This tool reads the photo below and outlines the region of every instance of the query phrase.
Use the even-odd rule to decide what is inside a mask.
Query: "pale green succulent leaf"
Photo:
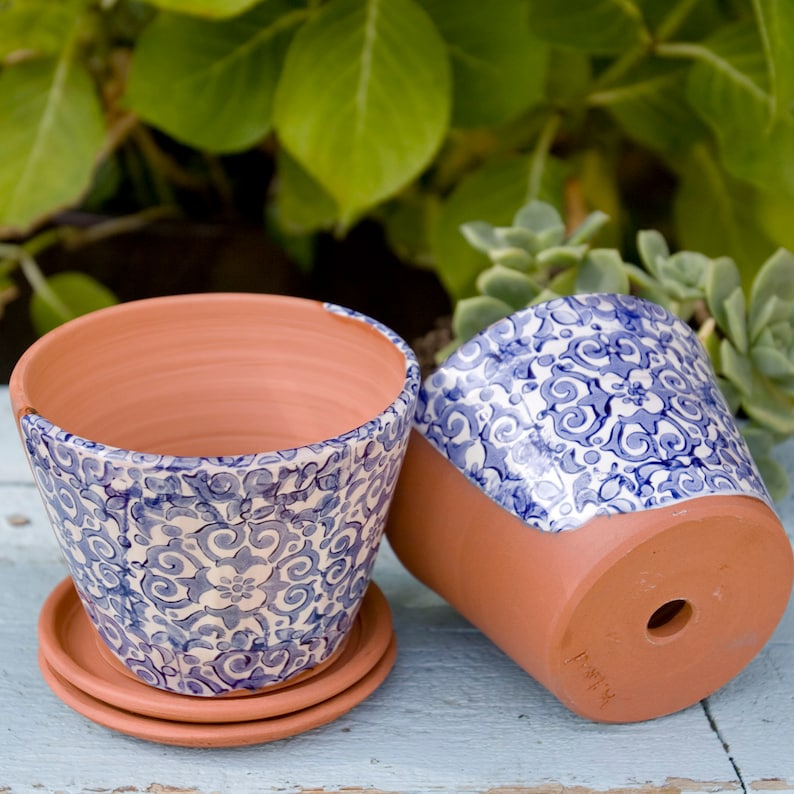
[[[566,241],[567,245],[574,246],[589,242],[610,220],[610,216],[599,210],[589,213],[579,226],[574,229],[568,237]]]
[[[477,274],[490,264],[486,256],[471,246],[460,232],[460,225],[475,219],[502,226],[511,224],[517,207],[526,202],[529,176],[537,162],[536,158],[512,156],[492,159],[462,179],[443,203],[430,237],[436,270],[443,285],[454,300],[472,294]],[[569,172],[569,164],[553,157],[546,157],[542,159],[541,199],[562,207],[564,182]]]
[[[549,282],[547,289],[548,292],[553,294],[554,297],[565,295],[572,295],[576,293],[576,282],[578,273],[576,268],[570,267],[556,274]],[[534,302],[538,302],[540,295],[536,298]]]
[[[721,257],[712,260],[707,270],[705,285],[705,297],[711,314],[721,328],[726,329],[728,324],[726,313],[725,304],[728,298],[735,289],[741,289],[741,277],[738,268],[733,260],[727,257]]]
[[[552,205],[543,201],[533,200],[522,207],[517,211],[513,219],[513,225],[530,231],[537,235],[553,241],[546,245],[558,245],[563,242],[565,235],[565,224],[558,210]]]
[[[525,249],[514,247],[491,250],[490,257],[493,262],[515,270],[525,272],[531,267],[533,260],[531,255]]]
[[[752,305],[750,314],[751,320],[751,340],[754,342],[762,338],[769,329],[769,326],[782,319],[786,319],[789,314],[790,304],[773,295],[766,302],[755,305],[756,311],[754,315],[752,311],[753,307]]]
[[[562,246],[552,246],[544,249],[538,252],[535,257],[535,261],[540,265],[549,268],[568,268],[580,263],[589,249],[589,246],[585,244],[579,245],[566,245]]]
[[[738,351],[743,354],[748,353],[748,338],[746,312],[746,300],[741,286],[736,286],[724,302],[724,309],[726,324],[723,329],[731,340]]]
[[[774,347],[755,345],[751,352],[751,359],[756,368],[763,374],[772,379],[778,379],[794,376],[794,362],[780,350]]]
[[[745,396],[749,396],[752,390],[754,377],[752,365],[749,357],[738,352],[730,339],[723,339],[720,346],[720,367],[724,376],[734,384]]]
[[[510,315],[515,310],[507,303],[489,295],[479,295],[470,298],[466,298],[458,302],[454,311],[452,325],[454,335],[463,343],[495,322]]]
[[[492,224],[482,221],[471,221],[461,225],[460,230],[463,236],[470,245],[477,250],[487,254],[503,246],[503,243],[496,237],[495,228]]]
[[[587,254],[580,266],[576,281],[576,291],[584,293],[629,293],[629,282],[628,277],[623,268],[623,262],[619,253],[612,249],[594,249]]]
[[[640,231],[637,236],[637,245],[641,260],[650,274],[658,279],[661,277],[660,264],[668,259],[670,255],[669,247],[663,235],[659,231],[652,229]]]
[[[532,232],[524,228],[515,226],[509,227],[497,227],[494,231],[495,235],[500,242],[502,246],[513,247],[519,247],[531,252],[538,250],[539,242],[536,235]]]
[[[514,309],[518,309],[526,305],[535,298],[540,291],[540,287],[526,275],[508,267],[496,263],[494,266],[482,272],[477,278],[477,286],[481,293],[498,299],[509,305]]]
[[[776,307],[775,312],[771,311],[768,306],[773,298],[785,303],[794,303],[794,254],[783,248],[776,250],[764,263],[753,280],[750,295],[749,317],[751,334],[754,338],[759,334],[763,326],[769,322],[773,322],[780,308]]]
[[[794,434],[794,396],[786,391],[769,379],[758,376],[753,382],[751,394],[743,400],[742,405],[748,416],[771,431],[782,436],[788,436]]]

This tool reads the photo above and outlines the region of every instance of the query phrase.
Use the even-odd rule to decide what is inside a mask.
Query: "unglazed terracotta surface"
[[[79,690],[52,670],[44,659],[39,660],[43,676],[54,693],[76,711],[100,725],[130,736],[168,745],[192,747],[233,747],[264,743],[292,736],[331,722],[349,711],[372,694],[388,675],[394,664],[397,648],[394,638],[384,654],[364,677],[348,689],[313,706],[274,718],[225,723],[189,723],[148,717],[118,709]]]
[[[364,678],[383,656],[393,639],[391,614],[387,601],[375,583],[370,584],[354,624],[341,649],[328,660],[283,684],[269,686],[259,692],[235,693],[215,698],[195,698],[168,692],[148,686],[135,677],[110,654],[85,613],[71,580],[67,577],[53,590],[41,610],[38,627],[40,657],[49,669],[61,679],[84,693],[117,709],[166,720],[200,723],[239,722],[276,717],[313,706],[348,689]]]
[[[301,299],[266,295],[217,294],[160,298],[124,304],[73,320],[42,338],[25,353],[11,376],[11,397],[34,475],[81,601],[100,635],[116,657],[144,683],[178,694],[209,696],[281,684],[332,657],[350,630],[367,587],[408,436],[418,385],[418,366],[409,346],[381,324],[348,310]]]
[[[590,295],[557,300],[527,309],[490,327],[451,356],[420,388],[416,421],[387,528],[392,547],[408,569],[447,600],[572,710],[595,721],[622,722],[650,719],[687,707],[720,687],[740,671],[767,641],[786,609],[794,574],[791,546],[742,439],[723,400],[700,344],[689,329],[658,306],[626,296]]]

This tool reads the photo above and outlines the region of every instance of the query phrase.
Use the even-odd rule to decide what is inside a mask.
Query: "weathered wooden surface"
[[[36,662],[36,622],[42,601],[66,573],[22,454],[10,414],[6,389],[0,389],[0,766],[0,791],[15,794],[121,792],[158,794],[275,792],[375,790],[389,792],[491,792],[497,794],[608,791],[794,791],[794,605],[789,609],[775,636],[745,671],[707,701],[671,716],[639,724],[610,726],[589,723],[571,714],[464,620],[405,572],[386,546],[380,556],[375,577],[391,603],[399,645],[398,660],[390,677],[369,699],[333,723],[292,738],[253,747],[222,750],[197,750],[162,746],[123,736],[92,723],[57,700],[40,677]],[[794,497],[778,506],[790,534],[794,528]],[[782,451],[788,470],[794,472],[794,443]]]

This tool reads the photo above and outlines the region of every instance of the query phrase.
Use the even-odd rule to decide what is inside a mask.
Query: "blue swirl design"
[[[369,581],[411,427],[419,384],[419,367],[408,345],[383,326],[355,313],[329,305],[328,309],[368,322],[396,344],[406,359],[405,388],[386,410],[362,426],[328,441],[288,450],[236,457],[194,458],[145,454],[109,447],[72,435],[37,414],[24,415],[19,423],[37,485],[80,598],[104,641],[120,660],[145,683],[181,694],[209,696],[233,690],[252,690],[283,681],[331,656],[352,625]]]
[[[690,327],[662,307],[636,297],[606,294],[565,297],[525,309],[495,324],[460,347],[420,387],[415,427],[425,438],[494,501],[532,527],[553,532],[577,528],[596,515],[629,512],[709,494],[746,494],[772,503],[720,390],[706,353]]]

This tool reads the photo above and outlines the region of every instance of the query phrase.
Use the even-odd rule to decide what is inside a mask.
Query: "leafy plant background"
[[[364,219],[379,224],[398,256],[435,274],[453,305],[478,294],[477,279],[493,262],[460,232],[473,219],[506,228],[519,207],[539,198],[557,209],[571,231],[595,209],[609,215],[611,223],[597,228],[597,242],[649,267],[638,251],[638,230],[655,228],[675,247],[733,261],[730,284],[749,297],[761,266],[780,248],[794,248],[794,3],[778,0],[348,0],[0,0],[0,239],[0,304],[15,297],[21,277],[33,286],[31,312],[38,331],[116,299],[111,291],[83,271],[44,275],[36,258],[50,247],[77,245],[86,234],[70,227],[63,210],[80,208],[112,218],[89,238],[129,230],[164,215],[197,218],[255,217],[297,266],[311,270],[318,237],[347,235]],[[747,346],[723,329],[721,337],[746,359]],[[268,173],[245,167],[251,156],[268,158]],[[788,259],[776,271],[776,281],[794,280]],[[789,344],[778,326],[766,349]],[[787,392],[776,408],[778,417],[793,405]],[[378,261],[371,262],[371,280],[379,279]]]

